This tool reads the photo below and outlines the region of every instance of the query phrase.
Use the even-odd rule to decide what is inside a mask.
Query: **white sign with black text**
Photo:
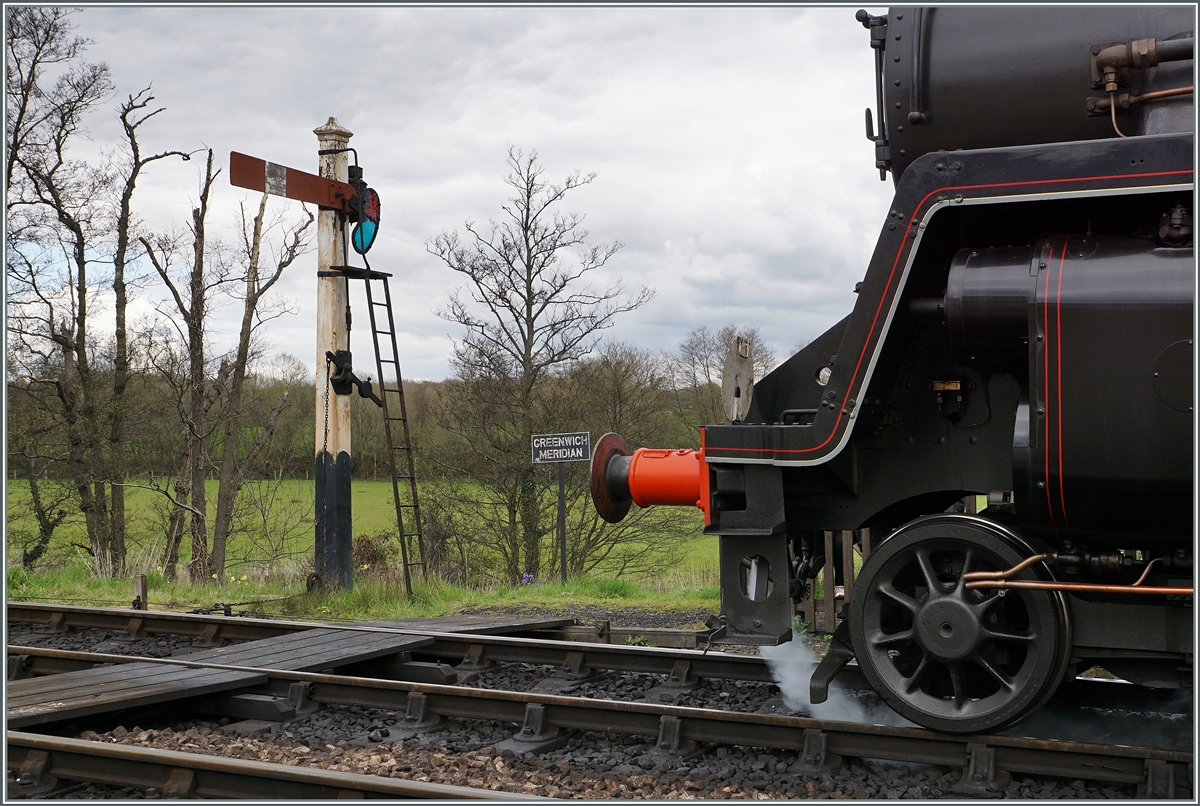
[[[532,435],[532,463],[544,463],[582,461],[590,461],[591,455],[590,432],[580,432],[576,433]]]

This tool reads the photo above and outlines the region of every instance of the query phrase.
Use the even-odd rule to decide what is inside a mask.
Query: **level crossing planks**
[[[6,694],[7,725],[13,729],[110,711],[177,700],[265,683],[268,675],[252,671],[202,669],[144,662],[98,668],[9,682]],[[433,638],[395,633],[346,632],[333,629],[315,629],[184,655],[186,661],[293,671],[316,671],[335,668],[413,649],[433,643]]]

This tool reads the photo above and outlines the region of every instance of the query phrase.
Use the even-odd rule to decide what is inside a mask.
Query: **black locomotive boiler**
[[[706,533],[720,535],[721,641],[771,645],[789,640],[795,607],[823,558],[823,531],[867,529],[884,537],[864,563],[844,620],[811,684],[814,701],[823,699],[829,681],[852,656],[882,699],[913,722],[948,732],[994,732],[1037,711],[1063,681],[1096,664],[1133,683],[1189,688],[1193,675],[1194,437],[1193,8],[1148,6],[1063,8],[894,8],[880,18],[859,11],[876,57],[877,96],[865,122],[882,178],[891,172],[895,194],[850,315],[754,384],[741,344],[731,350],[725,382],[730,423],[703,427],[701,450],[630,450],[615,433],[599,441],[592,464],[593,501],[606,520],[619,521],[633,504],[698,505],[705,513]],[[975,503],[968,514],[953,511],[963,499]]]

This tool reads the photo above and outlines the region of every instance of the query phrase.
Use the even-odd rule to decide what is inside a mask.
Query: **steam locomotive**
[[[1097,664],[1125,680],[1156,687],[1190,687],[1193,674],[1194,439],[1193,10],[1185,7],[1005,7],[892,8],[884,17],[857,12],[876,56],[876,108],[865,113],[880,179],[892,175],[895,194],[850,314],[756,383],[746,343],[732,346],[722,387],[729,423],[705,426],[699,450],[630,449],[616,433],[599,440],[592,462],[592,499],[603,518],[616,523],[636,504],[698,506],[720,546],[721,612],[718,641],[763,645],[789,641],[797,603],[824,560],[824,531],[869,529],[883,538],[865,560],[831,649],[810,682],[814,702],[824,700],[830,680],[852,657],[878,694],[901,715],[928,728],[955,733],[990,732],[1014,725],[1041,707],[1063,681]],[[979,505],[955,512],[962,499]]]

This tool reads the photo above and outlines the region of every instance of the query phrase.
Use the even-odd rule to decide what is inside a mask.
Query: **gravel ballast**
[[[236,722],[229,719],[153,722],[147,712],[141,725],[124,724],[110,729],[111,721],[63,727],[59,735],[203,754],[560,798],[719,799],[803,798],[808,799],[964,799],[964,795],[951,791],[962,770],[853,760],[845,767],[815,774],[800,771],[796,752],[707,745],[682,758],[658,752],[652,741],[594,732],[572,732],[563,748],[538,756],[496,752],[496,745],[512,736],[519,726],[481,720],[449,720],[443,730],[405,739],[391,735],[403,714],[354,706],[333,706],[288,723]],[[9,643],[75,650],[158,657],[184,657],[193,649],[190,638],[156,637],[128,642],[112,631],[84,630],[46,635],[27,625],[9,625]],[[746,712],[782,708],[778,686],[750,681],[708,680],[674,697],[675,705]],[[1135,797],[1136,786],[1019,776],[990,796],[1042,799]],[[566,695],[643,702],[665,680],[657,675],[606,673],[572,685]],[[613,626],[653,629],[693,627],[705,617],[697,613],[659,613],[599,608],[578,608],[564,614],[584,622],[607,621]],[[557,668],[502,663],[470,679],[470,686],[528,692],[542,680],[557,676]],[[157,797],[157,792],[88,785],[63,796],[71,799]],[[564,617],[563,611],[520,609],[519,615]]]
[[[735,747],[707,748],[691,757],[673,758],[658,754],[651,743],[591,732],[574,734],[564,748],[538,756],[495,752],[495,745],[514,733],[506,723],[451,719],[445,730],[401,741],[388,739],[398,714],[353,706],[332,708],[286,724],[262,727],[262,723],[192,721],[146,729],[118,727],[105,733],[82,730],[78,738],[218,756],[560,798],[723,799],[804,798],[963,799],[963,795],[950,791],[962,771],[935,767],[910,767],[864,761],[819,774],[798,772],[796,754]],[[1021,777],[994,793],[993,797],[1114,799],[1135,797],[1136,787]],[[93,796],[114,797],[115,788],[93,788]],[[126,791],[123,797],[156,797],[150,792]],[[86,792],[74,792],[69,797],[88,797]]]

